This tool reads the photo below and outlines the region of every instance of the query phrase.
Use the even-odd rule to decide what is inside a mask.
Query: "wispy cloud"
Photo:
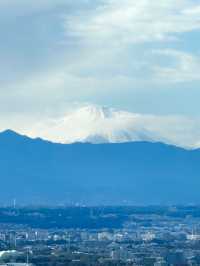
[[[83,0],[77,1],[67,0],[46,0],[42,1],[9,0],[0,2],[0,21],[1,25],[0,32],[1,36],[0,51],[1,60],[0,65],[1,76],[0,81],[0,113],[25,113],[29,116],[48,109],[48,113],[57,112],[58,108],[65,108],[66,103],[75,101],[84,102],[112,103],[114,106],[124,101],[124,107],[135,111],[152,112],[152,105],[148,103],[157,100],[159,107],[154,107],[153,112],[159,113],[162,109],[163,113],[170,113],[172,101],[165,105],[166,97],[161,91],[173,90],[177,97],[169,97],[178,99],[177,95],[183,88],[183,81],[189,83],[190,88],[198,90],[199,75],[198,70],[200,65],[197,45],[194,40],[198,37],[200,27],[199,10],[200,0],[164,0],[158,1],[142,0],[138,1],[128,0]],[[132,102],[144,102],[141,106],[134,107]],[[183,100],[187,103],[188,95]],[[176,113],[185,111],[181,109]]]
[[[66,17],[66,31],[71,33],[72,36],[81,38],[90,43],[97,42],[108,44],[108,41],[115,46],[131,43],[161,41],[170,40],[179,37],[175,34],[180,33],[189,32],[195,30],[200,29],[200,20],[197,12],[193,12],[196,8],[195,1],[181,0],[174,0],[156,1],[142,0],[138,1],[126,0],[121,1],[113,0],[107,0],[89,12],[85,10],[77,15],[69,16]]]
[[[200,79],[199,71],[200,67],[200,55],[189,54],[189,53],[179,51],[175,50],[156,50],[155,53],[168,58],[168,66],[158,66],[154,67],[155,77],[161,80],[168,80],[168,82],[184,82],[199,81]]]

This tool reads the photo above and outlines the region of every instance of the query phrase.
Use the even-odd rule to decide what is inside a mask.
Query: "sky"
[[[0,116],[1,122],[0,129],[7,128],[22,128],[41,119],[61,116],[73,105],[89,103],[107,106],[136,113],[164,116],[180,116],[198,120],[200,116],[200,110],[199,106],[200,92],[200,0],[103,0],[43,0],[39,1],[31,0],[1,0],[0,5],[0,72]]]

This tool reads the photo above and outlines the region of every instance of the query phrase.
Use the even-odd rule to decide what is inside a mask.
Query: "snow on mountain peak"
[[[54,142],[65,143],[83,142],[98,143],[106,143],[110,142],[113,143],[135,141],[160,141],[160,139],[155,132],[151,132],[151,130],[144,128],[140,120],[141,115],[136,114],[123,111],[116,111],[115,109],[93,105],[87,105],[68,112],[66,113],[64,117],[54,120],[49,120],[48,123],[40,123],[31,130],[33,136],[37,135],[42,138],[47,139]]]
[[[77,109],[77,110],[71,112],[72,117],[78,118],[89,121],[95,121],[99,120],[108,119],[112,117],[113,116],[113,112],[112,109],[106,107],[102,107],[95,105],[88,105]],[[67,119],[69,118],[69,114],[67,114],[65,118]]]
[[[79,109],[78,110],[77,112],[81,113],[83,115],[84,113],[84,115],[92,117],[98,119],[104,119],[112,117],[113,113],[112,109],[111,108],[96,106],[98,105],[88,105]]]
[[[15,123],[12,127],[10,124],[1,126],[1,131],[9,128],[23,135],[35,138],[39,137],[53,142],[62,143],[87,142],[96,143],[107,143],[111,142],[116,143],[122,142],[141,141],[162,142],[186,148],[200,148],[200,119],[198,118],[175,115],[162,115],[141,114],[117,110],[112,108],[97,106],[99,105],[86,105],[81,107],[74,107],[66,112],[64,115],[55,118],[47,119],[45,114],[43,117],[26,120],[26,123],[16,127]]]

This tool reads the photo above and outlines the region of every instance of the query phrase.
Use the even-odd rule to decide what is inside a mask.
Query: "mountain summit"
[[[157,133],[150,130],[144,128],[140,120],[141,115],[128,112],[124,111],[116,111],[115,109],[93,105],[89,105],[82,107],[78,108],[72,111],[67,112],[64,117],[54,120],[52,120],[47,123],[41,123],[36,126],[36,128],[32,130],[34,136],[38,136],[44,139],[65,144],[69,143],[80,142],[89,142],[94,144],[105,143],[118,143],[136,141],[151,141],[149,142],[163,141],[163,138],[159,137]],[[34,135],[34,130],[36,132]]]
[[[157,142],[161,142],[185,148],[194,149],[200,147],[199,141],[200,131],[200,120],[182,116],[174,115],[164,115],[160,116],[155,114],[141,114],[125,111],[123,111],[91,104],[80,107],[73,107],[60,116],[59,114],[53,118],[42,116],[37,119],[27,120],[17,127],[9,124],[8,127],[23,135],[33,138],[40,138],[52,142],[64,144],[77,143],[76,142],[97,144],[108,143],[119,143],[139,141]],[[7,125],[2,125],[1,130],[7,129]]]

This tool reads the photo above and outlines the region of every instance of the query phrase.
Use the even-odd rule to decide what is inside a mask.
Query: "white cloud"
[[[200,79],[199,71],[200,67],[200,56],[195,56],[195,55],[175,50],[171,50],[167,49],[169,50],[163,50],[155,51],[156,54],[167,57],[169,62],[172,61],[169,59],[172,59],[173,63],[172,64],[168,63],[168,66],[156,66],[154,69],[155,74],[156,78],[170,82],[176,82],[199,81]]]
[[[167,84],[171,87],[171,82],[176,83],[182,81],[199,81],[199,76],[197,70],[199,67],[199,61],[198,57],[191,53],[179,50],[165,48],[171,43],[175,43],[183,38],[181,34],[196,31],[200,29],[200,20],[198,14],[194,13],[195,8],[199,8],[200,1],[178,0],[168,0],[156,1],[142,0],[138,1],[126,0],[121,1],[115,0],[107,0],[99,3],[95,9],[87,10],[83,10],[70,16],[66,15],[65,26],[67,37],[73,39],[75,43],[78,42],[81,48],[78,52],[81,59],[70,67],[73,74],[95,77],[99,83],[106,76],[112,78],[114,76],[117,80],[119,76],[123,77],[124,81],[129,81],[129,88],[133,88],[146,86],[145,81],[148,81],[151,87],[155,86],[155,83],[160,82],[160,87]],[[155,47],[159,49],[162,45],[162,50],[156,54],[150,50]],[[176,61],[174,65],[169,64],[172,58]],[[111,87],[118,86],[118,81]]]
[[[80,13],[76,16],[66,17],[66,30],[71,33],[72,36],[81,38],[90,43],[97,42],[104,43],[105,42],[111,42],[114,46],[125,45],[131,43],[159,41],[169,40],[177,37],[176,33],[182,33],[200,29],[200,20],[198,14],[191,12],[200,1],[196,1],[186,0],[166,0],[156,1],[142,0],[138,1],[126,0],[121,1],[115,0],[108,0],[103,2],[105,4],[99,6],[93,11]]]
[[[151,112],[148,102],[156,97],[156,93],[151,96],[151,91],[155,91],[158,87],[166,89],[172,88],[177,90],[180,81],[199,81],[198,73],[199,65],[199,60],[194,51],[187,51],[183,43],[186,38],[188,43],[187,48],[195,42],[188,39],[182,33],[194,33],[197,37],[200,24],[198,13],[200,0],[163,0],[159,1],[147,0],[82,0],[78,1],[66,0],[55,1],[51,0],[36,1],[16,0],[8,0],[0,2],[0,32],[1,36],[0,51],[1,60],[0,65],[1,74],[0,85],[0,110],[6,117],[6,113],[22,113],[33,116],[40,111],[52,113],[65,107],[66,103],[74,101],[85,101],[101,103],[107,103],[112,102],[114,106],[120,102],[129,103],[128,109],[134,109],[131,101],[133,97],[144,103],[142,107],[135,107],[140,111]],[[164,113],[172,112],[169,107],[165,107]],[[165,102],[165,96],[160,96],[161,102]],[[161,52],[152,54],[152,50],[157,50]],[[162,107],[157,110],[158,114]]]
[[[200,5],[195,5],[192,7],[182,11],[183,14],[189,16],[199,16],[200,14]]]

